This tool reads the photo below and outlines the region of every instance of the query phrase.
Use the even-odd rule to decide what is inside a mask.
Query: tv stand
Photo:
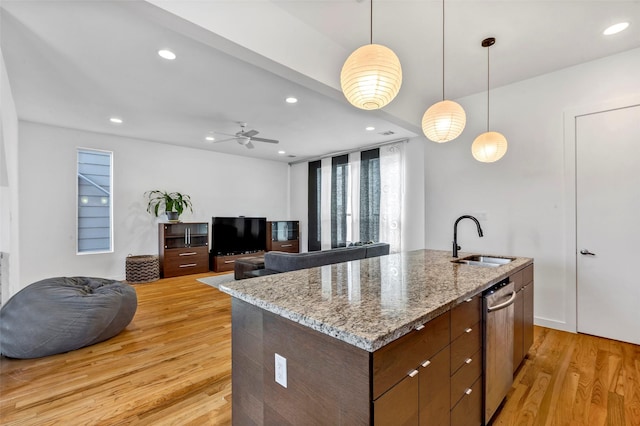
[[[220,272],[233,271],[234,267],[235,261],[242,258],[259,256],[263,256],[265,252],[263,251],[256,251],[254,252],[250,252],[237,254],[227,255],[217,255],[210,252],[210,269],[216,272]]]

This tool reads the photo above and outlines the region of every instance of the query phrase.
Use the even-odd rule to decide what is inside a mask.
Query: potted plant
[[[189,195],[182,194],[178,192],[169,192],[157,190],[145,191],[145,195],[148,199],[147,211],[157,217],[163,211],[167,214],[167,219],[171,222],[177,222],[185,209],[189,209],[193,213],[191,200]]]

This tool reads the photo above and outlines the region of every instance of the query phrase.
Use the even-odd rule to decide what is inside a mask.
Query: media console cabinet
[[[192,223],[182,222],[176,223],[159,223],[159,256],[160,274],[162,278],[172,277],[197,273],[207,272],[209,269],[208,257],[209,225],[205,222],[194,222]]]
[[[239,254],[227,255],[214,255],[212,252],[210,255],[209,262],[209,266],[212,271],[217,272],[222,272],[233,271],[236,260],[249,257],[263,256],[265,252],[263,251],[258,251],[254,252],[251,252]]]

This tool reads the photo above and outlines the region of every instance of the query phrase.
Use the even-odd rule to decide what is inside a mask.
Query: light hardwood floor
[[[125,331],[109,341],[68,353],[32,360],[15,360],[0,358],[0,425],[227,425],[231,423],[231,402],[230,297],[195,280],[210,273],[161,280],[153,283],[135,285],[139,301],[137,313]],[[640,347],[586,335],[577,335],[536,327],[534,345],[518,373],[507,400],[493,425],[640,425]]]

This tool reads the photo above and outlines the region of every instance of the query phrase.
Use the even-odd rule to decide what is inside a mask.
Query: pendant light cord
[[[442,100],[445,101],[445,5],[443,0],[442,3]]]
[[[490,104],[489,94],[490,82],[490,57],[489,53],[490,49],[490,45],[487,48],[487,132],[489,132],[489,118],[490,112],[489,114],[490,108],[489,110]]]
[[[370,44],[373,44],[373,0],[370,0]]]

